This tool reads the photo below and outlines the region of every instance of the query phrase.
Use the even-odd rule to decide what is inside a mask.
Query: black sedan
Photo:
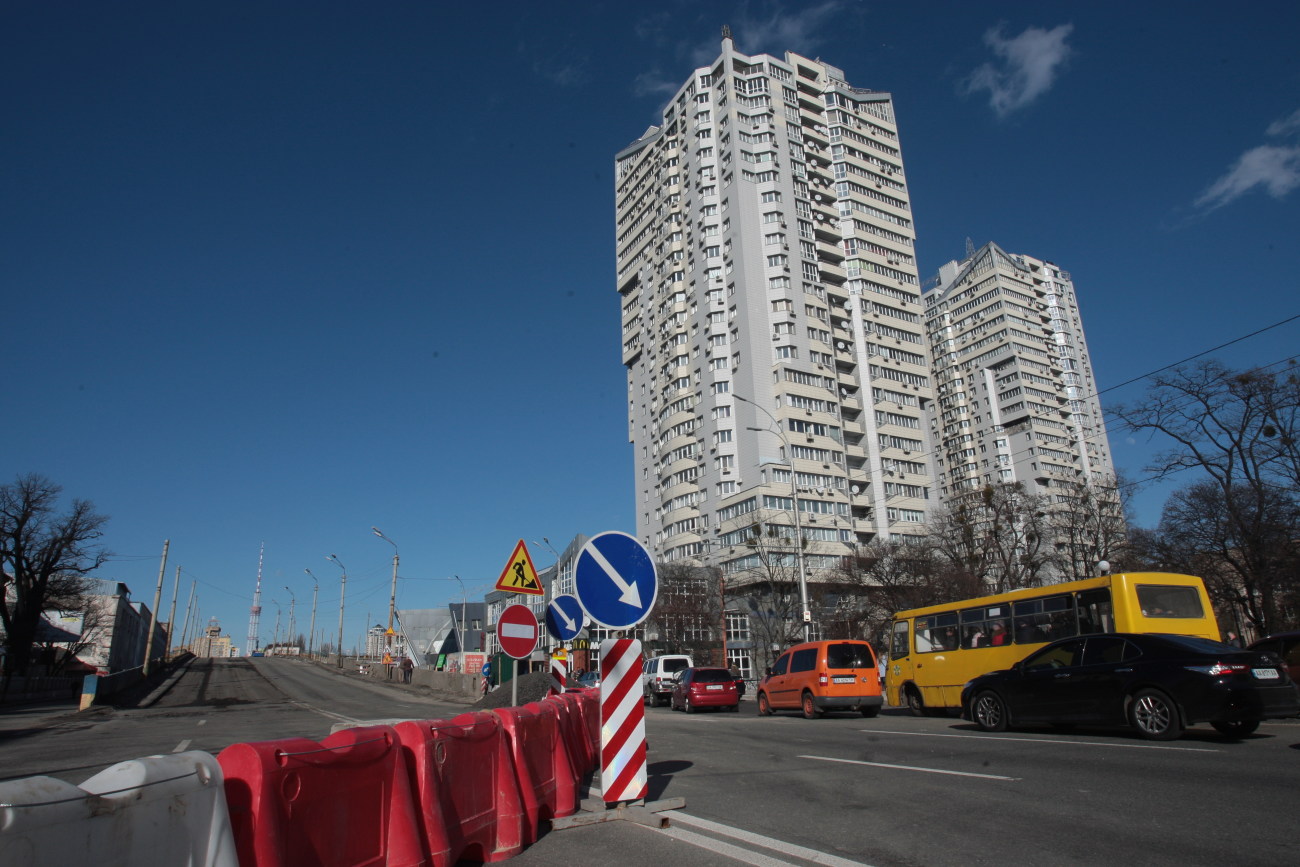
[[[1112,725],[1128,723],[1145,739],[1167,740],[1179,737],[1186,726],[1207,721],[1222,733],[1240,737],[1254,731],[1262,720],[1300,715],[1300,694],[1280,660],[1269,654],[1250,651],[1202,638],[1164,634],[1121,634],[1084,636],[1059,640],[1040,649],[1008,669],[983,675],[964,685],[961,714],[985,731],[1002,731],[1010,726],[1035,723]]]

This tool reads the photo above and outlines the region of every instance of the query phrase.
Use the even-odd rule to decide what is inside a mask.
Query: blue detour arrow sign
[[[586,616],[578,599],[571,595],[561,595],[554,598],[548,606],[546,613],[546,624],[548,632],[559,641],[568,642],[578,635],[585,625]]]
[[[615,531],[600,534],[590,539],[579,554],[575,567],[575,589],[578,600],[594,622],[609,629],[627,629],[643,621],[652,609],[657,598],[658,585],[656,568],[649,552],[635,537]]]

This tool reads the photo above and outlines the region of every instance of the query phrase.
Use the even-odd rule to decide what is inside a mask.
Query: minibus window
[[[908,621],[896,621],[893,626],[893,630],[891,650],[891,659],[899,659],[908,656]]]

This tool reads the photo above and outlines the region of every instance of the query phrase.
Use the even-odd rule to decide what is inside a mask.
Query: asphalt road
[[[667,813],[672,827],[657,830],[623,820],[551,832],[511,862],[521,865],[605,864],[631,867],[755,864],[888,865],[1211,865],[1278,865],[1297,861],[1294,805],[1300,786],[1300,723],[1268,722],[1250,738],[1230,741],[1201,726],[1174,743],[1147,743],[1122,730],[1031,730],[986,736],[959,719],[911,717],[891,709],[872,721],[846,714],[811,721],[789,714],[761,718],[748,700],[739,713],[681,714],[665,708],[646,708],[651,799],[685,798],[685,808]],[[152,709],[53,716],[29,723],[0,717],[0,778],[46,773],[75,782],[117,760],[186,749],[217,751],[232,742],[288,736],[323,737],[334,723],[389,717],[448,717],[467,710],[401,686],[375,683],[302,662],[258,659],[198,663]]]

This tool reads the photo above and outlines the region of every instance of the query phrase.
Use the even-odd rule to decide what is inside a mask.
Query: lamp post
[[[313,599],[307,651],[308,657],[311,658],[314,648],[315,626],[319,585],[315,576],[309,569],[304,569],[305,573],[309,575],[313,581]]]
[[[377,528],[372,526],[373,534],[394,546],[392,581],[390,595],[389,612],[386,636],[386,646],[391,654],[395,608],[395,598],[398,574],[399,558],[398,548],[395,542],[388,538]]]
[[[801,599],[804,640],[811,641],[811,613],[808,600],[806,571],[803,553],[803,541],[798,502],[795,465],[793,452],[788,439],[779,422],[766,408],[742,396],[732,393],[735,399],[749,404],[764,413],[772,422],[772,429],[778,435],[784,447],[789,464],[794,526],[796,532],[795,547]],[[747,430],[760,432],[770,429],[747,426]]]
[[[343,667],[343,641],[344,619],[344,606],[346,586],[346,569],[335,554],[329,554],[326,559],[331,561],[338,565],[342,571],[339,612],[338,644],[337,651],[337,665],[341,670]]]

